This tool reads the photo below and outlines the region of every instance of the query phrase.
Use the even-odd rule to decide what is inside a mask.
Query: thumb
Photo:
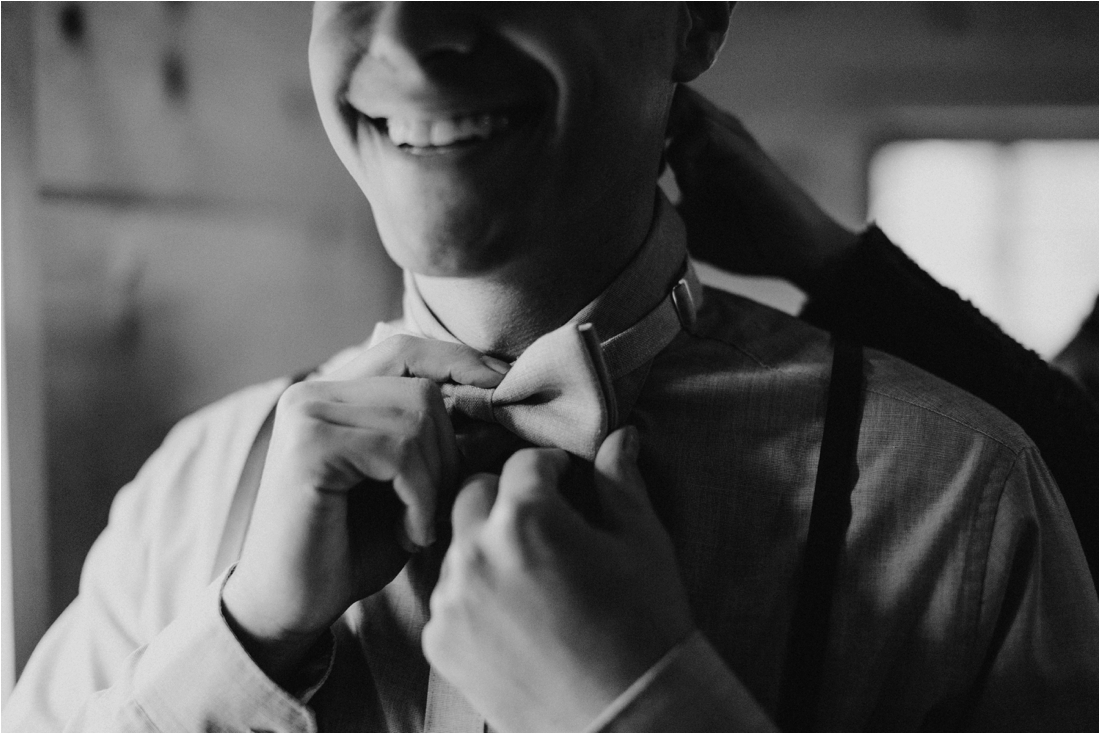
[[[397,334],[386,339],[343,365],[325,378],[332,381],[384,376],[427,378],[437,383],[452,383],[489,388],[496,387],[510,368],[509,364],[479,352],[465,345],[402,334]]]
[[[598,451],[595,461],[595,482],[605,522],[613,532],[635,526],[641,521],[647,521],[654,517],[653,509],[646,491],[645,483],[637,467],[637,459],[640,447],[638,431],[634,426],[626,426],[615,431],[606,438]]]

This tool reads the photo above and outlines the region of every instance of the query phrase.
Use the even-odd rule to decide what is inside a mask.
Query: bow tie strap
[[[697,310],[702,300],[702,286],[690,261],[685,261],[682,276],[661,301],[647,314],[635,324],[602,344],[602,352],[613,378],[617,379],[626,375],[651,359],[662,350],[684,329],[690,331],[694,327]]]
[[[449,384],[440,386],[447,406],[477,420],[496,422],[534,445],[559,447],[592,461],[602,441],[617,422],[615,396],[594,328],[589,324],[570,323],[541,337],[528,347],[495,389]]]

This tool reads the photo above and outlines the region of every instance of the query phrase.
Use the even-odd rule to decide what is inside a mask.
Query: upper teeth
[[[394,145],[409,145],[415,147],[446,146],[462,140],[473,139],[486,139],[496,132],[508,126],[509,121],[506,116],[498,114],[479,114],[443,119],[413,119],[391,118],[387,119],[387,131],[390,139]]]

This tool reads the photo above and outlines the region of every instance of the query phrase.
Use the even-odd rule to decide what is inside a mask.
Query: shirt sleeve
[[[304,702],[317,685],[305,686],[297,699],[270,681],[246,654],[221,614],[220,590],[228,569],[211,582],[214,558],[243,459],[260,425],[286,383],[277,381],[251,390],[182,421],[114,501],[108,524],[87,557],[81,574],[80,593],[37,645],[3,709],[4,730],[31,731],[88,730],[92,731],[275,730],[314,730],[313,714]]]
[[[1058,489],[1033,448],[1020,453],[993,512],[981,599],[975,662],[981,664],[976,673],[972,712],[962,724],[976,730],[1093,731],[1098,728],[1098,625],[1097,598]]]
[[[588,731],[698,731],[777,731],[775,727],[751,694],[727,666],[701,633],[696,631],[687,640],[675,647],[636,681],[590,724]]]
[[[213,582],[197,600],[153,640],[130,655],[118,682],[111,688],[95,693],[66,724],[67,731],[316,731],[315,717],[308,707],[267,678],[238,643],[221,614],[221,589],[229,572]]]

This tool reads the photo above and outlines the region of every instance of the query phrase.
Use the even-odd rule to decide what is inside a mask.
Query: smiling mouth
[[[480,112],[471,114],[425,117],[372,117],[360,112],[361,118],[401,151],[416,155],[428,155],[445,153],[475,146],[505,135],[527,125],[537,118],[537,109],[532,105],[521,105],[489,112]]]

